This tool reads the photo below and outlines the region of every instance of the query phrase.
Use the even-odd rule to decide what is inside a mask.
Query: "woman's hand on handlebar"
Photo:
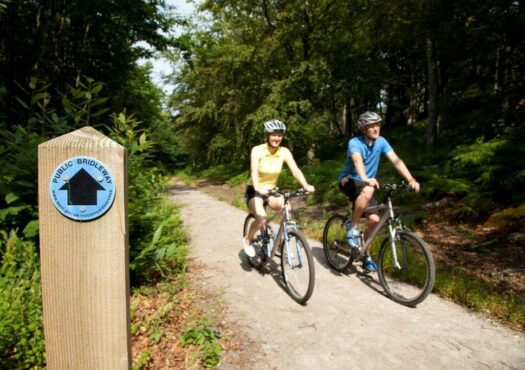
[[[315,192],[315,187],[309,184],[307,184],[304,188],[304,189],[307,193],[311,193]]]

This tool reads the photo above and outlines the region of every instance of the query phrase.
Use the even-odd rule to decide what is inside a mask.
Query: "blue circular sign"
[[[58,165],[51,177],[49,187],[51,200],[58,211],[68,218],[79,221],[89,221],[98,218],[107,212],[112,205],[115,197],[115,184],[114,179],[109,168],[95,158],[84,156],[77,156],[69,159]]]

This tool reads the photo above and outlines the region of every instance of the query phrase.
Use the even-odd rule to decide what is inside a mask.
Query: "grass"
[[[511,325],[515,329],[525,331],[525,297],[513,296],[499,292],[496,288],[479,278],[469,275],[463,271],[449,268],[441,266],[437,266],[436,277],[434,288],[434,293],[479,312],[493,316]]]
[[[193,180],[192,176],[186,171],[184,170],[179,170],[181,171],[177,171],[176,174],[177,178],[182,181],[185,185],[190,185]]]
[[[177,279],[158,283],[151,286],[144,286],[133,290],[131,300],[131,315],[132,319],[131,332],[134,338],[134,342],[141,344],[140,352],[135,358],[133,365],[134,370],[152,366],[151,361],[157,357],[167,356],[159,351],[167,348],[174,348],[178,345],[185,348],[186,360],[190,360],[192,368],[213,368],[219,363],[222,349],[218,332],[214,329],[216,320],[205,313],[195,304],[194,292],[188,286],[184,276],[180,275]]]
[[[248,211],[244,197],[239,194],[235,194],[233,200],[232,198],[231,205],[232,205],[243,210]]]
[[[194,354],[194,361],[199,363],[206,368],[213,368],[217,366],[220,360],[221,351],[221,347],[218,340],[219,339],[219,335],[214,329],[210,322],[200,320],[196,322],[189,323],[180,338],[180,343],[184,346],[189,346],[191,345],[196,346],[197,350]]]

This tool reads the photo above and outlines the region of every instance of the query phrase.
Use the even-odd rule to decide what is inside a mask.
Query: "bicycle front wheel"
[[[347,218],[341,215],[334,215],[329,218],[325,225],[323,233],[323,250],[328,263],[334,269],[341,272],[347,272],[353,261],[353,257],[349,246],[346,241],[346,229],[345,225]]]
[[[429,294],[433,287],[435,279],[435,265],[431,254],[424,241],[412,233],[405,231],[398,231],[393,247],[391,242],[391,238],[387,237],[382,243],[379,253],[378,264],[378,274],[380,282],[386,293],[393,300],[401,304],[412,307],[422,302]],[[397,267],[394,255],[394,250],[397,256]]]
[[[288,231],[289,238],[287,247],[284,240],[281,245],[281,263],[283,278],[287,289],[291,297],[300,304],[306,304],[313,292],[314,287],[315,273],[312,254],[309,246],[305,238],[299,233],[295,231]]]

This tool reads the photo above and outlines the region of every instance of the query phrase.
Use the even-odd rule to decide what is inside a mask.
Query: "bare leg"
[[[378,215],[376,214],[369,214],[367,218],[368,220],[367,228],[365,231],[364,235],[365,241],[379,222],[380,219]]]
[[[247,234],[245,237],[245,244],[247,245],[251,244],[254,236],[257,231],[265,222],[267,218],[266,212],[264,208],[263,200],[259,197],[255,197],[250,200],[248,204],[250,212],[255,216],[255,221],[251,224]]]
[[[356,228],[358,227],[359,221],[364,211],[368,206],[369,202],[372,197],[374,193],[374,188],[371,186],[367,186],[363,188],[363,189],[356,199],[354,206],[354,210],[352,220],[352,225]]]
[[[283,196],[280,196],[276,197],[270,197],[269,200],[268,206],[274,211],[279,212],[283,210],[284,208],[284,198]]]
[[[377,225],[378,224],[380,219],[378,215],[376,214],[369,214],[367,217],[367,227],[364,233],[364,240],[366,241],[373,230]],[[370,243],[366,249],[361,252],[365,256],[369,255],[369,251],[372,245],[372,243]]]

